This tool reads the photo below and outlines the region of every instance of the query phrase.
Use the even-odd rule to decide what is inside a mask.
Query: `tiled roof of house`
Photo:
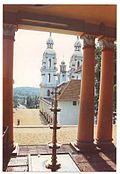
[[[79,99],[80,92],[80,88],[81,80],[71,80],[65,87],[61,92],[60,96],[58,97],[58,101],[75,101]]]

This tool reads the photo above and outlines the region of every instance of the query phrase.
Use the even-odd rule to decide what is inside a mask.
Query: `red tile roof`
[[[58,101],[77,101],[79,98],[80,92],[80,88],[81,80],[71,80],[63,89],[59,97],[58,96]]]

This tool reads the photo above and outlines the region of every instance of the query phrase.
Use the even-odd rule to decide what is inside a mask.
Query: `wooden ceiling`
[[[116,5],[46,5],[42,5],[38,4],[40,5],[4,5],[3,11],[4,15],[4,23],[14,23],[18,24],[19,28],[27,29],[40,30],[50,30],[50,31],[66,33],[73,34],[80,34],[85,33],[83,32],[90,33],[100,35],[104,34],[109,36],[114,37],[116,36]]]

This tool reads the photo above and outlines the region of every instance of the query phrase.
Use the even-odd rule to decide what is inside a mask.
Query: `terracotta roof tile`
[[[65,87],[62,91],[59,97],[58,96],[58,101],[75,101],[79,99],[80,92],[80,88],[81,80],[71,80]]]

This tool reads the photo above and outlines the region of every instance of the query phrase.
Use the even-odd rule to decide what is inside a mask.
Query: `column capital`
[[[108,38],[104,37],[98,40],[98,42],[99,42],[103,49],[114,49],[114,41],[116,41],[112,38]]]
[[[81,39],[83,39],[83,47],[88,47],[86,46],[90,47],[88,46],[92,47],[95,47],[95,36],[93,35],[87,34],[85,34],[81,36]]]
[[[4,24],[3,27],[3,36],[6,38],[13,39],[14,40],[15,33],[18,29],[17,25],[9,24]]]

